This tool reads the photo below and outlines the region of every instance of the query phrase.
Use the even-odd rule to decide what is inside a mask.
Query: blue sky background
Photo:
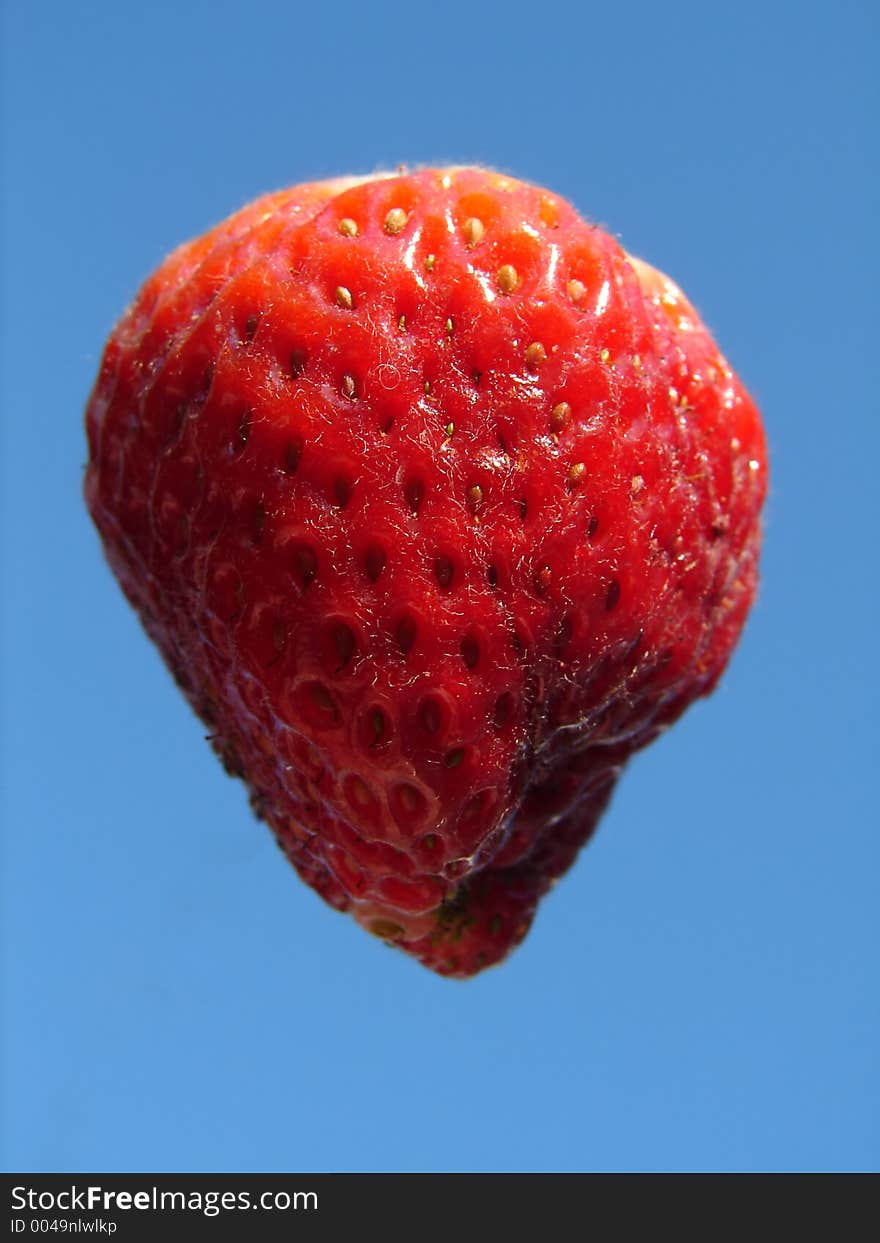
[[[9,0],[4,41],[3,694],[5,1168],[41,1170],[761,1170],[878,1168],[877,494],[878,422],[877,343],[877,7],[870,3],[466,3],[152,3]],[[170,249],[263,191],[317,176],[444,160],[486,162],[553,188],[684,285],[765,411],[773,465],[761,597],[723,687],[631,766],[595,842],[543,906],[529,940],[504,966],[466,984],[441,981],[334,913],[297,880],[220,767],[105,566],[79,495],[85,452],[81,415],[108,331],[139,283]]]

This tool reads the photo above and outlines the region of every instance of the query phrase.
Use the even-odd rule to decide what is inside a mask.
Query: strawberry
[[[87,502],[119,582],[210,735],[226,769],[246,781],[253,804],[302,878],[331,904],[442,975],[466,977],[503,958],[525,935],[539,900],[591,836],[627,759],[714,687],[734,648],[754,594],[767,466],[759,414],[680,289],[544,190],[481,169],[457,168],[308,184],[259,199],[209,233],[175,251],[146,283],[110,338],[88,408]]]

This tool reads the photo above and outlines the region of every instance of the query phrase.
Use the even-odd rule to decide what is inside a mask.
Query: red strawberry
[[[263,198],[172,255],[148,281],[111,336],[88,410],[87,501],[119,580],[232,773],[240,775],[294,867],[326,900],[443,975],[467,976],[501,959],[526,933],[538,901],[591,835],[625,761],[715,685],[731,654],[755,591],[766,450],[757,411],[680,290],[550,193],[489,172],[465,168],[307,185]]]

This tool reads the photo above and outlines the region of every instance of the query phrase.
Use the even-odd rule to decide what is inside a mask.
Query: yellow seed
[[[472,511],[476,511],[482,502],[483,498],[483,493],[482,488],[478,485],[473,485],[467,489],[467,502]]]
[[[508,263],[500,267],[496,275],[497,284],[501,292],[506,295],[510,294],[517,288],[519,281],[519,277],[516,268]]]
[[[402,208],[397,207],[390,209],[385,218],[384,225],[385,232],[391,235],[399,235],[407,223],[408,215]]]
[[[350,310],[353,308],[353,298],[349,289],[343,286],[338,286],[335,290],[334,297],[337,304],[340,308]]]
[[[354,377],[347,373],[343,375],[341,383],[341,390],[344,396],[350,399],[354,399],[356,389],[356,385]]]
[[[571,408],[568,402],[563,401],[555,405],[551,413],[550,424],[551,431],[557,433],[563,430],[568,424],[571,413]]]
[[[453,322],[451,318],[448,318],[445,323],[445,330],[448,335],[452,335],[453,331]]]
[[[586,473],[586,468],[584,462],[577,462],[572,465],[568,473],[567,482],[569,489],[575,489],[581,484]]]
[[[527,365],[532,368],[536,368],[546,361],[547,353],[544,345],[540,342],[533,342],[526,348],[525,355]]]
[[[429,254],[426,258],[425,263],[425,267],[426,271],[431,272],[433,271],[436,261],[436,256],[433,254]]]
[[[633,496],[637,496],[641,492],[644,487],[645,483],[643,476],[639,475],[634,475],[631,479],[631,492]]]
[[[398,321],[398,327],[401,331],[405,330],[406,326],[406,316],[403,314],[401,314]]]
[[[345,217],[341,219],[338,226],[340,234],[346,237],[351,238],[356,237],[359,231],[357,224],[353,219]]]
[[[603,363],[607,363],[610,357],[610,353],[607,348],[603,348],[600,353],[600,358]]]
[[[579,280],[573,279],[568,282],[567,291],[572,301],[576,303],[582,300],[586,292],[585,285]]]
[[[429,380],[425,380],[423,386],[423,390],[426,395],[430,395],[431,391],[431,384]]]
[[[557,204],[551,199],[546,197],[542,199],[539,210],[539,218],[541,223],[546,227],[554,229],[558,227],[558,215]]]
[[[485,227],[482,221],[476,217],[470,217],[465,222],[463,228],[463,232],[465,240],[468,246],[474,246],[478,245],[485,235]]]
[[[445,435],[449,438],[451,438],[454,432],[454,422],[449,422],[445,428]]]

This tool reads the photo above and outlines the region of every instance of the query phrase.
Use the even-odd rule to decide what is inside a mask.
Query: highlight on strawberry
[[[467,977],[503,959],[527,932],[538,903],[593,833],[627,760],[716,685],[740,636],[755,590],[767,454],[758,410],[679,288],[547,190],[480,168],[461,167],[310,183],[265,196],[173,253],[147,281],[110,336],[87,411],[89,458],[84,492],[111,567],[230,773],[245,780],[253,805],[300,876],[332,905],[443,976]]]

